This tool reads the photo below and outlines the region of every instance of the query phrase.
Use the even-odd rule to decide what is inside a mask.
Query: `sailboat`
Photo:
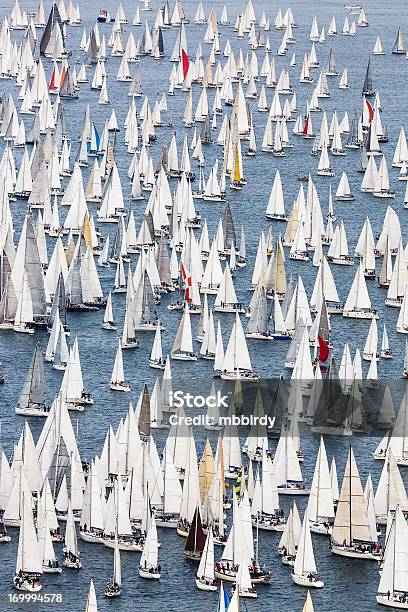
[[[63,565],[68,568],[75,569],[79,569],[82,567],[82,563],[80,559],[80,555],[78,547],[76,531],[74,517],[71,506],[71,502],[69,499],[68,506],[68,510],[66,520],[64,547],[64,558]]]
[[[163,356],[161,336],[161,329],[160,322],[157,323],[156,330],[154,340],[151,352],[149,359],[149,363],[150,367],[158,369],[164,369],[166,361]]]
[[[397,609],[408,609],[407,586],[408,569],[407,567],[406,554],[408,542],[408,526],[402,509],[398,506],[393,517],[390,517],[389,525],[387,525],[387,535],[380,581],[378,588],[376,599],[377,603],[386,607]]]
[[[41,343],[37,342],[34,353],[27,375],[25,383],[19,398],[17,406],[15,410],[16,414],[27,416],[47,416],[49,409],[45,401],[45,382],[43,360],[40,344]]]
[[[110,384],[110,388],[115,391],[130,392],[130,385],[125,382],[124,376],[123,361],[122,352],[121,341],[119,340],[112,373]]]
[[[310,529],[312,533],[327,535],[331,535],[332,529],[332,522],[335,516],[330,473],[325,446],[323,437],[321,437],[319,449],[314,472],[309,499],[308,504],[308,514],[310,525]]]
[[[118,597],[121,593],[121,569],[120,550],[119,550],[117,533],[115,533],[114,548],[114,565],[113,578],[112,582],[108,582],[105,587],[104,591],[104,595],[109,598]]]
[[[253,372],[246,340],[241,321],[238,312],[236,316],[233,326],[228,344],[225,354],[220,375],[222,379],[229,380],[244,380],[250,382],[255,382],[259,380],[259,376]]]
[[[377,36],[375,44],[373,50],[373,54],[376,55],[385,55],[385,52],[383,48],[381,40],[379,36]]]
[[[31,492],[22,492],[21,509],[21,518],[17,557],[16,570],[13,582],[16,589],[20,591],[35,593],[41,590],[42,586],[40,576],[43,572],[41,551],[35,528],[32,507],[32,501]]]
[[[398,54],[405,55],[406,51],[404,41],[404,37],[402,32],[400,28],[398,28],[394,44],[392,50],[392,54]]]
[[[378,318],[378,314],[376,312],[371,306],[371,301],[368,292],[362,263],[360,262],[358,269],[354,278],[353,283],[343,309],[343,316],[347,317],[363,319],[372,319],[373,317]]]
[[[187,558],[198,562],[201,558],[205,547],[205,536],[202,525],[200,509],[197,505],[188,535],[184,549],[184,553]]]
[[[358,469],[351,445],[350,448],[344,475],[333,528],[331,542],[331,550],[334,554],[345,557],[378,561],[381,557],[382,547],[378,544],[377,535],[372,533],[370,526],[368,512]]]
[[[388,335],[385,323],[384,322],[382,341],[380,355],[383,358],[387,359],[391,359],[393,355],[389,345]]]
[[[367,97],[371,97],[375,95],[375,91],[373,87],[372,75],[370,59],[368,61],[365,78],[363,86],[362,96],[363,95]]]
[[[244,549],[242,553],[242,557],[239,566],[237,574],[235,583],[232,588],[233,591],[237,591],[240,597],[253,598],[257,598],[258,596],[256,590],[253,588],[249,569],[249,565],[248,552]]]
[[[324,582],[316,577],[317,571],[314,555],[307,508],[306,508],[302,524],[301,532],[294,562],[293,569],[291,576],[294,583],[300,586],[304,586],[308,588],[321,588],[324,586]]]
[[[18,293],[17,309],[15,313],[13,329],[16,332],[32,334],[34,333],[34,329],[33,325],[34,323],[33,304],[31,291],[26,270],[24,269],[20,289]]]
[[[111,292],[109,292],[106,305],[102,326],[103,329],[108,330],[115,331],[117,330],[117,326],[114,320],[113,314],[112,303],[112,297]]]
[[[204,547],[195,579],[196,585],[199,590],[208,591],[217,591],[217,584],[215,580],[214,569],[214,540],[212,527],[208,531]]]
[[[286,427],[282,425],[282,431],[275,454],[273,461],[273,469],[279,494],[294,495],[309,495],[310,491],[306,486],[304,482],[297,454],[295,448],[293,439],[290,435]]]
[[[139,565],[139,576],[149,580],[159,580],[161,575],[160,570],[160,566],[158,563],[158,551],[159,545],[158,541],[156,524],[154,516],[152,515],[149,529],[148,529]]]
[[[192,335],[190,313],[187,301],[184,307],[183,315],[172,347],[171,358],[176,360],[191,361],[196,361],[198,357],[194,354],[192,342]]]
[[[91,579],[89,591],[87,601],[86,608],[86,612],[96,612],[98,611],[96,595],[94,584],[92,579]]]
[[[256,477],[251,507],[252,523],[256,529],[279,532],[284,530],[285,524],[285,520],[283,512],[280,508],[278,493],[274,474],[272,470],[272,461],[266,454],[266,450],[263,448],[262,470],[262,482],[260,479],[259,470]]]

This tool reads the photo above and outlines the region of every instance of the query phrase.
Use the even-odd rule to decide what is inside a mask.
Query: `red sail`
[[[327,361],[329,354],[330,350],[328,345],[325,341],[322,336],[318,335],[319,349],[319,360],[323,363]]]
[[[187,55],[183,48],[181,54],[182,65],[183,71],[183,78],[185,81],[188,72],[189,66],[189,60]]]
[[[185,283],[185,298],[186,302],[191,303],[192,301],[191,289],[192,285],[192,276],[187,274],[186,270],[184,266],[184,263],[182,261],[181,266],[181,271],[183,279]]]
[[[303,135],[307,135],[308,133],[309,116],[307,114],[306,118],[303,131]]]
[[[374,117],[374,111],[372,106],[368,100],[364,100],[366,101],[366,103],[369,113],[369,123],[371,123]]]
[[[50,91],[55,90],[55,66],[52,73],[51,80],[49,85],[49,89]]]

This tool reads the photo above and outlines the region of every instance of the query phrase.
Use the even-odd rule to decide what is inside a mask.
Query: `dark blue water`
[[[391,169],[391,161],[400,127],[406,120],[407,97],[406,80],[408,65],[404,58],[390,54],[397,26],[407,22],[408,5],[394,0],[383,4],[371,1],[364,4],[370,28],[359,28],[355,38],[339,36],[316,46],[319,62],[324,67],[331,45],[335,53],[339,74],[348,65],[350,90],[344,91],[337,88],[339,77],[328,79],[332,97],[321,102],[331,120],[331,112],[337,108],[340,120],[347,109],[351,121],[353,112],[361,109],[361,89],[367,61],[379,33],[388,55],[377,57],[371,55],[375,87],[381,92],[382,119],[389,131],[390,141],[383,149],[388,162],[392,186],[398,194],[392,204],[400,216],[404,246],[407,239],[406,224],[407,211],[403,209],[404,184],[396,180],[398,170]],[[85,609],[89,580],[94,579],[100,610],[131,610],[136,606],[147,611],[193,609],[204,612],[216,609],[217,595],[199,592],[194,585],[195,565],[184,559],[182,540],[173,532],[161,530],[160,562],[162,567],[162,580],[157,584],[147,583],[138,577],[138,555],[122,553],[123,592],[120,600],[106,601],[102,595],[104,582],[112,572],[112,550],[79,542],[85,568],[76,574],[65,570],[60,577],[46,576],[44,592],[62,592],[65,601],[58,607],[63,612]],[[145,380],[151,390],[156,374],[147,363],[153,339],[151,334],[139,334],[140,348],[124,353],[125,376],[133,386],[130,398],[110,391],[109,383],[117,342],[124,316],[124,295],[113,295],[113,307],[119,330],[118,334],[103,331],[100,326],[103,313],[71,314],[69,324],[73,334],[78,334],[85,386],[94,394],[95,404],[79,417],[78,427],[81,456],[88,460],[101,451],[108,424],[116,426],[126,412],[129,398],[135,403]],[[246,230],[248,266],[236,274],[234,281],[240,301],[247,304],[250,298],[249,287],[260,231],[269,227],[264,215],[276,170],[280,168],[287,212],[299,190],[298,176],[312,172],[325,216],[329,179],[316,176],[317,159],[309,155],[311,144],[291,137],[296,147],[282,160],[261,152],[251,159],[244,157],[244,171],[249,184],[239,192],[230,192],[228,196],[237,230],[243,222]],[[357,609],[366,612],[376,609],[375,596],[379,578],[375,564],[336,558],[329,553],[327,538],[313,537],[317,566],[327,586],[313,596],[316,611],[322,612]],[[0,331],[0,366],[7,376],[6,386],[0,388],[0,410],[3,445],[9,457],[23,425],[23,420],[13,413],[34,348],[36,336],[44,348],[49,337],[41,331],[34,337]],[[123,125],[128,108],[127,84],[115,81],[120,58],[109,58],[106,64],[110,107],[98,106],[98,93],[90,91],[89,84],[82,84],[79,100],[65,102],[74,155],[86,103],[91,105],[91,118],[100,130],[114,106],[122,130],[118,137],[117,159],[126,201],[130,190],[126,172],[131,159],[123,143]],[[346,13],[342,2],[295,1],[291,5],[298,27],[294,32],[297,45],[290,45],[287,57],[275,57],[278,77],[282,66],[288,68],[292,84],[297,92],[298,108],[302,113],[313,88],[298,83],[304,51],[310,51],[309,33],[313,14],[326,31],[333,14],[340,32]],[[335,191],[342,171],[346,168],[355,202],[334,202],[337,220],[343,219],[352,253],[366,215],[370,216],[374,233],[379,233],[388,202],[360,192],[361,175],[355,170],[360,152],[347,150],[347,157],[331,159],[336,176],[331,183]],[[302,610],[306,591],[293,585],[287,568],[283,567],[274,550],[278,536],[260,532],[260,557],[272,570],[272,580],[269,586],[260,587],[258,601],[245,603],[249,610]],[[394,360],[379,362],[379,378],[391,380],[400,376],[403,363],[404,339],[395,332],[398,311],[384,307],[385,293],[374,283],[368,284],[373,306],[380,312],[379,331],[386,321]],[[267,379],[282,373],[287,344],[249,342],[253,369]],[[334,352],[340,360],[345,340],[349,342],[353,355],[357,347],[363,349],[369,323],[332,317]],[[167,58],[158,63],[149,57],[141,60],[143,90],[153,106],[156,94],[166,92],[171,65]],[[11,530],[12,543],[0,547],[2,577],[1,592],[11,592],[18,536],[18,530]],[[375,486],[381,469],[370,457],[377,441],[356,439],[353,443],[363,479],[371,470]],[[172,362],[174,378],[208,380],[212,378],[212,362],[189,364]],[[163,351],[170,351],[181,314],[166,310],[171,296],[163,296],[159,314],[167,328],[163,336]],[[173,117],[180,153],[184,131],[182,123],[186,94],[176,90],[176,96],[168,99],[168,112],[163,118]],[[300,273],[310,298],[317,270],[312,265],[287,260],[287,272]],[[195,206],[208,221],[211,237],[224,210],[223,204],[200,202]],[[345,299],[357,268],[332,267],[340,298]],[[336,457],[340,478],[343,470],[349,440],[327,440],[328,455]],[[318,440],[307,436],[301,444],[307,456],[302,468],[310,483]],[[101,6],[79,0],[84,28],[92,27]],[[187,28],[190,58],[194,57],[197,45],[203,39],[205,27],[191,24]],[[46,365],[46,375],[50,401],[60,387],[62,375]],[[221,51],[229,37],[235,52],[242,43],[245,54],[248,41],[239,42],[231,28],[220,27]],[[164,141],[170,142],[172,129],[160,128],[151,153],[156,163]],[[260,0],[254,3],[258,19],[264,10],[273,23],[279,5]],[[24,203],[13,202],[12,209],[17,242],[25,212]],[[258,112],[254,103],[254,120],[259,151],[267,115]],[[68,47],[77,57],[82,28],[68,28]],[[114,267],[99,271],[104,292],[113,288]],[[207,171],[222,151],[214,145],[204,149]],[[163,32],[166,54],[171,55],[176,33],[172,28]],[[224,342],[228,337],[233,320],[232,315],[221,315]],[[273,52],[279,47],[283,33],[271,29],[269,35]],[[145,201],[133,203],[136,220],[139,226],[146,206]],[[230,21],[234,21],[241,4],[233,0],[227,3]],[[0,92],[18,93],[12,82],[0,81]],[[131,22],[136,4],[126,0],[122,3]],[[198,2],[185,1],[186,9],[192,22]],[[152,23],[160,3],[153,0],[153,12],[140,14]],[[223,2],[204,1],[206,16],[213,4],[221,13]],[[30,425],[37,438],[43,421],[31,419]],[[202,450],[206,438],[197,430],[197,449]],[[193,92],[193,109],[197,103],[201,89],[195,85]],[[7,611],[23,608],[2,602],[0,609]],[[297,65],[291,69],[288,61],[296,49]],[[106,8],[115,14],[117,2],[104,2]],[[142,29],[127,25],[126,29],[140,37]],[[273,222],[274,236],[284,230],[281,224]],[[211,46],[203,44],[205,65]],[[109,36],[110,25],[101,25],[99,30]],[[33,11],[35,3],[23,2],[22,7]],[[163,447],[163,433],[157,435],[159,449]],[[321,117],[314,115],[314,128],[318,129]],[[50,74],[50,62],[45,60],[47,78]],[[11,4],[0,8],[2,18]],[[15,153],[18,165],[21,158],[21,150]],[[212,89],[209,93],[210,109],[214,93]],[[96,206],[89,203],[89,209],[96,214]],[[263,59],[263,51],[259,51],[259,67]],[[50,253],[55,241],[49,239]],[[197,321],[193,318],[193,336]],[[113,230],[104,225],[103,232]],[[273,97],[268,89],[268,102]],[[213,450],[216,441],[212,434]]]

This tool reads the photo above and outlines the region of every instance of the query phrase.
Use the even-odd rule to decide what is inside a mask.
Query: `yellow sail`
[[[87,246],[92,249],[92,239],[90,223],[89,216],[88,212],[85,213],[83,224],[82,227],[82,232]]]
[[[234,171],[233,180],[234,182],[238,182],[241,180],[240,169],[239,156],[238,145],[237,143],[235,147],[234,164]]]
[[[307,593],[307,597],[302,612],[314,612],[314,609],[311,596],[309,590]]]
[[[71,265],[72,261],[75,251],[75,245],[72,239],[68,242],[65,253],[68,267]]]
[[[294,240],[298,228],[299,222],[299,216],[298,203],[295,199],[290,215],[284,237],[285,244],[292,244]]]
[[[209,490],[214,479],[215,473],[215,464],[212,452],[211,446],[208,439],[207,440],[200,463],[199,468],[199,482],[200,496],[201,504],[203,504],[205,498]]]

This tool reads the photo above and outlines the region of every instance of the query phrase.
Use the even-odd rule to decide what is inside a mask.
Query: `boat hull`
[[[381,556],[368,552],[360,552],[353,548],[340,546],[332,543],[331,549],[332,553],[344,557],[357,559],[364,560],[379,561]]]
[[[401,602],[397,600],[390,599],[389,600],[387,595],[386,594],[382,595],[377,595],[376,598],[377,603],[386,607],[397,609],[404,609],[408,610],[408,602]]]
[[[195,580],[197,588],[200,590],[205,591],[215,591],[217,590],[217,586],[216,584],[204,582],[197,578]]]
[[[293,573],[291,574],[292,580],[296,585],[302,586],[308,588],[320,588],[324,587],[324,582],[315,578],[311,580],[305,575],[300,576]]]
[[[158,581],[160,578],[160,573],[155,571],[151,571],[151,572],[148,570],[143,568],[139,568],[139,576],[145,579],[154,581]]]

